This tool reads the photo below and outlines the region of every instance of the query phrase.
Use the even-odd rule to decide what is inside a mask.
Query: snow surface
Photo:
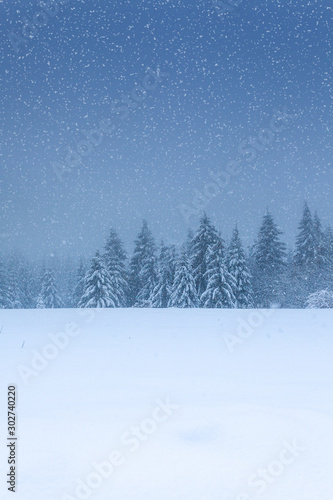
[[[66,310],[8,310],[0,312],[0,350],[1,354],[0,373],[2,385],[0,442],[1,476],[1,499],[13,499],[13,493],[7,491],[6,407],[7,384],[16,383],[18,390],[18,479],[16,500],[59,500],[76,498],[75,489],[79,479],[85,482],[94,469],[93,464],[105,461],[115,449],[123,456],[123,464],[114,467],[112,475],[91,492],[89,498],[104,500],[254,500],[332,500],[333,488],[332,462],[333,444],[333,310],[272,310],[265,313],[246,310],[112,309],[78,311]],[[72,329],[75,322],[81,330],[45,367],[24,381],[18,370],[31,366],[34,349],[41,353],[50,340],[47,335]],[[122,443],[122,436],[136,425],[145,425],[162,399],[179,406],[132,452],[130,446]],[[248,326],[248,335],[231,350],[226,346],[225,333],[241,333],[240,321],[260,327]],[[261,488],[249,485],[249,478],[260,473],[260,468],[277,472],[275,476],[268,475]],[[294,442],[303,449],[292,455],[284,450]],[[289,460],[281,469],[281,453]]]

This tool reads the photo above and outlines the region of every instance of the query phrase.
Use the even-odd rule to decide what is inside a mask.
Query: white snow
[[[18,393],[18,455],[16,500],[60,500],[78,498],[107,500],[332,500],[333,488],[332,462],[333,440],[333,310],[272,310],[265,313],[246,310],[113,309],[91,310],[41,310],[4,310],[0,312],[0,371],[1,383],[0,420],[1,500],[13,499],[13,493],[7,491],[6,406],[6,385],[16,383]],[[115,450],[122,456],[122,463],[88,495],[75,495],[77,481],[98,480],[98,476],[91,476],[95,463],[106,461]],[[49,349],[45,352],[55,357],[24,381],[23,367],[30,367],[37,350],[40,355],[51,342],[49,336],[66,330],[69,343],[61,350]],[[165,418],[135,451],[130,451],[136,446],[121,441],[132,433],[132,426],[141,426],[149,432],[153,428],[152,415]],[[230,350],[226,344],[226,333],[246,336]],[[167,414],[156,408],[167,399],[178,407]],[[67,333],[75,330],[74,322],[80,329],[74,338]],[[266,479],[259,480],[259,475],[267,472]],[[287,449],[296,445],[294,455]]]

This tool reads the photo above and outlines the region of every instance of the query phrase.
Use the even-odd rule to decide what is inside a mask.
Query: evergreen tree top
[[[282,232],[275,223],[272,215],[268,210],[263,219],[261,226],[259,230],[257,241],[253,253],[256,265],[261,269],[272,270],[276,271],[284,265],[286,254],[286,246],[280,239]]]

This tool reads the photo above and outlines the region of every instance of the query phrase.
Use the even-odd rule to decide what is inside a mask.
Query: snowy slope
[[[97,312],[90,310],[62,310],[0,311],[0,324],[3,328],[0,338],[1,416],[0,423],[1,499],[13,498],[6,485],[6,390],[9,383],[18,384],[18,475],[17,500],[61,500],[79,498],[138,500],[331,500],[333,493],[331,462],[333,448],[333,310],[272,311],[103,309]],[[102,470],[106,478],[96,472],[102,462],[110,464]],[[75,492],[77,484],[89,485]],[[55,342],[62,342],[62,349],[55,347]]]

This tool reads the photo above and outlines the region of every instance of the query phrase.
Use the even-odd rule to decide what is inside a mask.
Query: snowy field
[[[333,310],[272,310],[268,311],[210,310],[150,310],[138,309],[68,310],[7,310],[0,313],[0,373],[2,385],[0,408],[1,499],[13,499],[13,493],[7,491],[6,404],[7,384],[17,384],[18,443],[17,500],[62,500],[91,498],[103,500],[332,500],[333,488],[332,462],[333,442]]]

